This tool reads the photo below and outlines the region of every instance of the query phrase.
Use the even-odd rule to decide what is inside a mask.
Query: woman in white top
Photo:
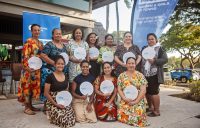
[[[69,82],[72,83],[73,79],[79,74],[81,73],[80,62],[81,64],[82,59],[79,59],[75,57],[74,52],[77,48],[81,48],[85,49],[86,53],[86,57],[83,59],[87,59],[85,60],[89,61],[89,55],[88,57],[89,48],[88,44],[83,39],[83,32],[81,28],[77,28],[73,30],[72,39],[73,37],[73,39],[69,41],[67,48],[69,52],[69,57],[70,55],[69,60],[70,58],[69,67]]]

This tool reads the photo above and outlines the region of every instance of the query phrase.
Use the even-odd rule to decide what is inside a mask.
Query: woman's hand
[[[107,97],[111,95],[111,93],[106,93],[102,95],[105,97]]]
[[[82,101],[83,100],[86,100],[87,98],[87,96],[81,96]]]
[[[64,109],[66,107],[60,104],[56,104],[56,107],[60,109]]]
[[[82,59],[77,59],[75,58],[72,60],[76,63],[81,63]]]
[[[89,113],[93,111],[92,106],[92,105],[93,104],[89,103],[86,108],[87,112],[89,112]]]
[[[126,64],[124,63],[122,63],[121,66],[126,67]]]
[[[27,68],[27,71],[31,73],[35,71],[33,68]]]
[[[82,60],[80,59],[75,58],[77,57],[72,56],[71,58],[74,63],[81,63]]]
[[[148,59],[149,63],[152,64],[155,62],[155,59]]]
[[[132,100],[128,98],[124,98],[126,99],[122,99],[127,103],[133,102],[132,101]]]
[[[129,101],[129,105],[135,105],[139,103],[139,101],[138,100],[134,100],[130,102]]]
[[[112,103],[107,102],[109,103],[106,103],[103,105],[109,108],[111,104]]]
[[[89,57],[90,60],[97,60],[99,58],[97,57]]]

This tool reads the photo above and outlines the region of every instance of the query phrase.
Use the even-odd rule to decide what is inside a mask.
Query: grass
[[[184,93],[178,94],[173,94],[169,96],[171,96],[180,98],[193,101],[200,102],[200,99],[197,99],[194,97],[188,92]]]

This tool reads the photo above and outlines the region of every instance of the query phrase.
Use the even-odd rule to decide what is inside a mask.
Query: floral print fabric
[[[104,52],[111,51],[113,54],[114,55],[115,50],[114,49],[107,46],[102,46],[104,47],[101,47],[99,51],[99,55],[97,61],[98,63],[102,63],[103,59],[102,61],[102,56]]]
[[[106,97],[96,94],[95,107],[96,114],[98,119],[102,121],[116,121],[117,119],[117,107],[114,101],[112,102],[110,107],[103,106],[105,105],[105,104],[109,102],[109,101],[113,95],[113,94],[107,97]],[[100,89],[101,83],[105,80],[104,77],[105,76],[100,76],[98,77],[97,77],[94,83],[94,86],[98,85],[97,86],[99,87],[99,91]],[[117,87],[117,79],[115,78],[114,77],[112,82],[115,87],[116,89]]]
[[[28,67],[28,60],[33,56],[35,56],[40,57],[40,53],[43,47],[41,42],[38,40],[31,38],[29,38],[26,42],[23,47],[22,54],[22,61],[23,69],[21,75],[20,81],[18,87],[18,101],[23,102],[24,102],[28,103],[30,99],[30,96],[35,99],[39,99],[40,93],[40,70],[36,70],[34,73],[34,78],[35,79],[31,78],[31,73],[25,69],[29,68]]]
[[[80,41],[82,42],[79,44],[73,40],[71,40],[67,46],[67,51],[69,51],[70,56],[74,56],[74,50],[79,47],[81,47],[85,49],[87,54],[89,52],[89,48],[88,44],[84,41]],[[71,83],[76,76],[81,73],[81,71],[80,64],[78,63],[74,63],[70,61],[69,64],[69,82]]]
[[[126,101],[121,100],[118,107],[118,119],[120,122],[135,126],[136,127],[144,127],[150,125],[147,123],[146,116],[146,105],[144,99],[142,99],[138,104],[134,105],[130,105],[125,102]],[[147,84],[147,82],[145,78],[140,72],[136,71],[135,71],[136,73],[130,79],[128,76],[125,72],[119,75],[118,80],[117,84],[122,88],[122,92],[127,86],[131,85],[135,86],[139,91],[141,85],[142,86],[146,86]]]

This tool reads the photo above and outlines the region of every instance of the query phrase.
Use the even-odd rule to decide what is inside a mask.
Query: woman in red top
[[[103,74],[101,76],[97,77],[94,83],[96,96],[95,107],[96,114],[98,119],[102,121],[108,121],[106,122],[116,121],[117,119],[117,107],[115,103],[114,102],[115,98],[117,94],[117,79],[112,71],[112,64],[108,62],[104,62],[102,66],[103,68]],[[111,93],[104,94],[100,89],[101,84],[104,80],[108,80],[112,81],[112,82],[114,86],[114,91]]]

